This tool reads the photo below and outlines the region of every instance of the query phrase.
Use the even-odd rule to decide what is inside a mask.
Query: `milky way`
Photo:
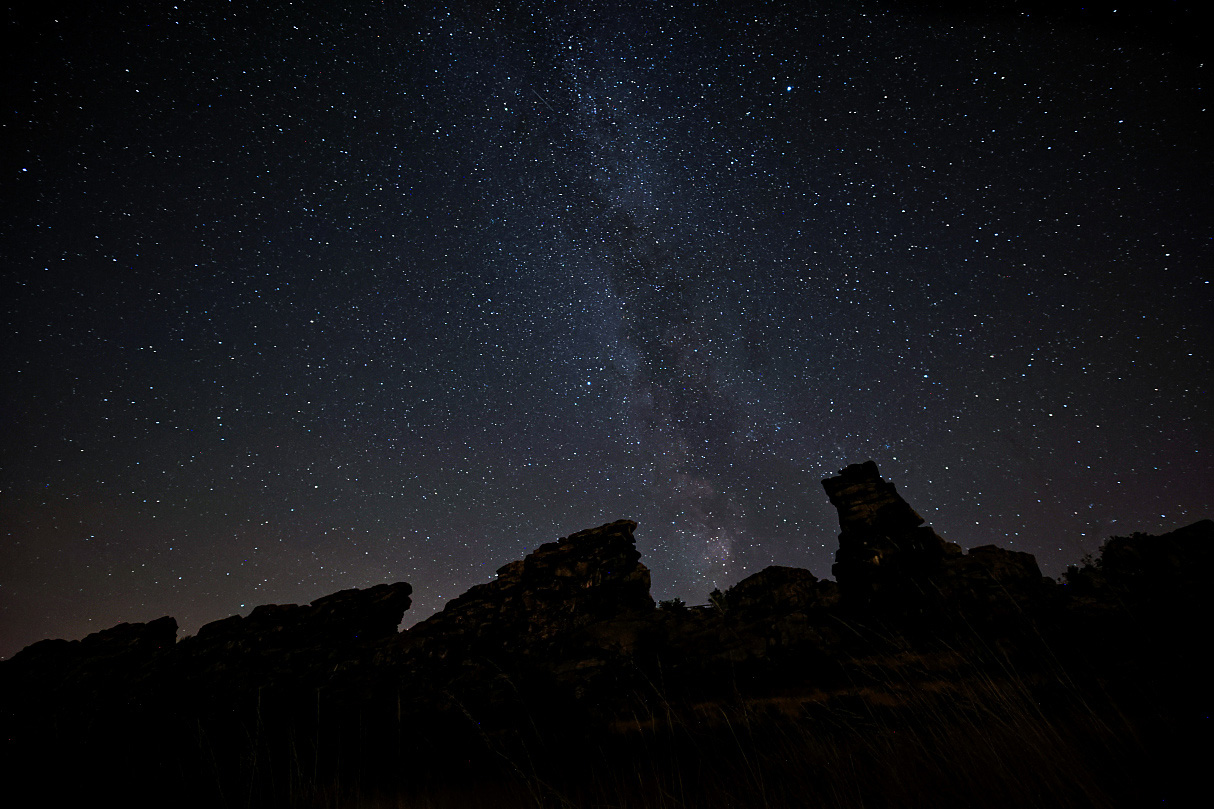
[[[411,623],[540,543],[618,518],[632,518],[657,597],[698,601],[773,562],[830,575],[837,525],[818,480],[870,458],[942,535],[965,546],[995,543],[1034,553],[1051,576],[1111,535],[1168,530],[1211,515],[1211,341],[1208,69],[1176,25],[1045,13],[1039,4],[1005,4],[997,15],[944,14],[940,4],[825,3],[790,6],[530,3],[429,8],[302,2],[242,9],[214,4],[9,13],[3,134],[3,491],[0,545],[0,656],[46,636],[75,637],[118,623],[175,615],[185,631],[262,603],[308,601],[339,589],[405,579],[417,590]]]

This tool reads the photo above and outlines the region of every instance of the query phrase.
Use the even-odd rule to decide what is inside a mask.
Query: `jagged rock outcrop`
[[[987,608],[1002,611],[1013,604],[1028,605],[1041,596],[1047,585],[1033,554],[1011,550],[992,545],[973,547],[963,555],[951,555],[946,558],[943,574],[936,583],[946,600],[964,599],[954,605],[958,610]]]
[[[1135,717],[1181,716],[1204,683],[1203,647],[1193,643],[1192,627],[1210,623],[1208,576],[1214,561],[1214,523],[1208,520],[1160,537],[1113,538],[1098,559],[1068,573],[1065,587],[1044,579],[1032,555],[988,545],[966,551],[938,536],[869,462],[850,466],[822,484],[839,513],[841,532],[832,583],[794,567],[767,566],[699,607],[655,607],[630,520],[613,522],[542,545],[404,633],[396,630],[412,596],[408,583],[342,591],[304,605],[268,605],[212,623],[177,644],[174,619],[120,625],[78,641],[42,641],[0,665],[0,779],[46,782],[57,776],[60,759],[86,763],[82,793],[100,783],[128,785],[129,762],[140,761],[140,785],[150,802],[188,784],[199,805],[221,805],[233,794],[245,805],[272,805],[283,784],[316,786],[305,800],[328,803],[327,784],[355,782],[390,791],[418,775],[447,778],[525,760],[566,775],[609,748],[630,768],[638,753],[625,732],[649,734],[646,755],[684,737],[697,756],[702,739],[715,738],[734,751],[738,718],[760,738],[785,721],[831,724],[845,738],[890,732],[917,746],[918,717],[962,716],[980,693],[1030,700],[1031,714],[1074,703],[1058,684],[1097,683],[1091,693],[1116,693]],[[833,750],[837,735],[814,742],[815,749]],[[1030,714],[1009,715],[1010,728]],[[978,729],[962,724],[962,739]]]
[[[870,461],[845,468],[839,476],[822,481],[829,498],[839,513],[841,531],[834,570],[845,608],[867,613],[884,622],[907,624],[929,622],[931,631],[938,631],[940,621],[948,622],[961,615],[967,628],[997,631],[1012,631],[1007,621],[1028,615],[1049,589],[1033,555],[986,544],[964,552],[960,546],[940,538],[898,494],[894,485],[882,479],[874,462]]]
[[[504,649],[523,654],[546,648],[550,641],[596,624],[644,615],[654,610],[649,571],[640,561],[633,534],[637,526],[632,520],[620,520],[544,544],[523,559],[500,567],[497,579],[475,587],[448,603],[442,611],[410,629],[402,639],[407,648],[444,657],[452,649]]]
[[[77,642],[58,639],[41,641],[23,649],[7,662],[4,671],[7,677],[2,687],[14,688],[26,694],[36,694],[54,690],[71,690],[78,693],[93,692],[99,687],[110,688],[144,672],[151,662],[173,647],[176,641],[177,623],[172,617],[167,616],[145,623],[123,623],[89,635]]]
[[[960,554],[960,548],[941,539],[898,494],[894,485],[882,479],[875,462],[847,466],[838,476],[822,481],[831,504],[838,510],[841,530],[835,564],[832,569],[841,591],[843,602],[847,607],[910,614],[921,613],[932,599],[930,581],[942,574],[946,556]]]
[[[728,611],[743,615],[755,614],[769,616],[832,606],[838,601],[838,588],[833,582],[821,581],[808,570],[776,565],[772,565],[743,579],[728,589],[724,595],[723,605]]]
[[[223,791],[249,775],[248,765],[272,749],[278,756],[300,744],[300,733],[316,739],[329,732],[336,741],[350,737],[333,713],[352,710],[360,723],[358,708],[380,687],[369,669],[376,647],[393,638],[410,601],[411,585],[400,583],[339,592],[303,605],[263,605],[245,617],[235,616],[205,625],[197,635],[176,642],[177,623],[168,617],[144,624],[123,624],[78,641],[43,641],[0,665],[0,738],[7,743],[0,755],[13,772],[34,772],[45,782],[61,757],[79,767],[102,783],[123,772],[122,790],[138,803],[188,783],[191,794],[176,799],[189,805],[223,805]],[[138,780],[129,774],[135,761],[140,762]],[[209,772],[206,760],[219,761]]]
[[[417,687],[409,695],[409,703],[419,712],[444,712],[457,718],[448,727],[458,726],[464,717],[475,717],[475,731],[487,738],[516,731],[523,716],[530,727],[591,726],[590,706],[613,705],[617,694],[628,691],[621,683],[635,674],[631,662],[651,631],[655,604],[649,592],[650,574],[634,545],[635,521],[619,520],[544,544],[525,557],[499,568],[497,579],[475,587],[448,603],[442,611],[402,633],[384,658],[388,668],[404,671]]]
[[[19,666],[45,662],[62,666],[86,660],[109,661],[117,664],[142,662],[160,650],[171,647],[176,641],[177,623],[172,617],[167,616],[145,623],[123,623],[89,635],[79,641],[52,639],[37,642],[18,652],[10,661]]]
[[[52,712],[55,705],[74,705],[83,715],[128,701],[172,703],[184,697],[202,706],[214,699],[228,699],[266,687],[298,687],[331,679],[334,668],[360,656],[358,649],[394,636],[410,600],[411,586],[405,582],[344,591],[320,598],[308,605],[262,605],[246,617],[234,616],[203,626],[196,635],[176,642],[177,622],[169,616],[144,624],[122,624],[76,641],[48,640],[29,646],[0,669],[0,687],[22,690],[33,704]]]
[[[378,646],[396,637],[402,617],[411,604],[412,586],[400,581],[361,589],[348,589],[317,599],[307,605],[275,604],[257,606],[248,616],[233,616],[206,624],[194,636],[185,638],[159,664],[159,670],[152,679],[162,682],[171,679],[175,687],[195,689],[201,693],[228,695],[248,692],[269,686],[282,691],[331,682],[336,669],[365,668]]]
[[[838,679],[835,667],[823,664],[827,654],[837,646],[837,637],[830,614],[839,601],[837,584],[821,580],[805,569],[772,565],[744,579],[722,593],[714,591],[709,606],[660,610],[659,617],[662,630],[659,656],[666,686],[705,706],[737,690],[741,681],[752,696],[775,693],[794,684],[813,682],[819,685]]]
[[[203,625],[192,640],[198,645],[224,645],[231,651],[261,651],[286,647],[343,645],[359,641],[365,642],[394,636],[405,612],[411,604],[412,585],[402,583],[382,584],[363,590],[347,589],[315,600],[308,605],[260,605],[246,617],[233,616]]]

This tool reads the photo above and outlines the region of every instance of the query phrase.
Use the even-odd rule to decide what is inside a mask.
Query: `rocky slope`
[[[420,783],[450,786],[473,777],[544,783],[638,767],[638,749],[691,750],[706,760],[738,746],[737,723],[744,722],[753,743],[810,727],[868,756],[881,733],[919,733],[924,718],[967,733],[972,716],[1002,712],[1054,724],[1071,722],[1093,693],[1118,700],[1108,709],[1136,733],[1163,738],[1182,730],[1204,698],[1194,632],[1212,617],[1207,580],[1214,548],[1214,524],[1207,520],[1163,536],[1110,539],[1100,559],[1072,569],[1062,585],[1042,577],[1033,556],[988,545],[966,551],[936,535],[870,462],[849,467],[823,483],[842,528],[831,582],[796,568],[770,567],[713,596],[708,606],[655,605],[633,536],[637,524],[624,519],[544,545],[405,632],[396,632],[412,592],[405,582],[337,593],[304,605],[269,605],[216,622],[177,642],[173,618],[105,630],[77,642],[42,640],[0,665],[2,779],[13,795],[36,791],[52,805],[117,790],[136,803],[186,791],[202,805],[306,805],[325,803],[341,783],[361,794],[401,794]],[[86,777],[58,778],[67,761]],[[796,759],[784,748],[769,761]]]

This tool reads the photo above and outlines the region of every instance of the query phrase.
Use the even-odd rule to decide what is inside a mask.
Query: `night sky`
[[[161,2],[9,5],[4,21],[0,178],[0,418],[0,657],[44,637],[77,637],[119,623],[175,615],[184,633],[263,603],[306,602],[340,589],[404,580],[416,588],[410,624],[544,542],[618,518],[633,518],[655,596],[696,602],[773,562],[830,576],[838,524],[818,480],[869,458],[946,540],[1031,551],[1053,577],[1112,534],[1166,531],[1214,514],[1211,349],[1214,343],[1209,74],[1182,18],[1123,15],[1043,12],[1051,3],[604,3]]]

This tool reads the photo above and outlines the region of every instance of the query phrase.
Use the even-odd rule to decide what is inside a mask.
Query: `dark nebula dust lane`
[[[1051,576],[1111,535],[1167,531],[1212,514],[1209,75],[1179,8],[1157,13],[1133,3],[1122,16],[1026,2],[978,12],[933,3],[687,4],[328,4],[305,2],[238,8],[199,4],[121,5],[70,14],[51,5],[8,10],[5,20],[0,302],[6,334],[0,378],[0,656],[44,637],[76,637],[118,623],[174,614],[184,631],[262,603],[306,602],[336,590],[404,579],[415,587],[411,623],[543,542],[619,518],[631,518],[658,597],[696,602],[768,564],[796,565],[828,577],[838,528],[818,480],[871,458],[946,539],[968,546],[994,543],[1033,553]]]

